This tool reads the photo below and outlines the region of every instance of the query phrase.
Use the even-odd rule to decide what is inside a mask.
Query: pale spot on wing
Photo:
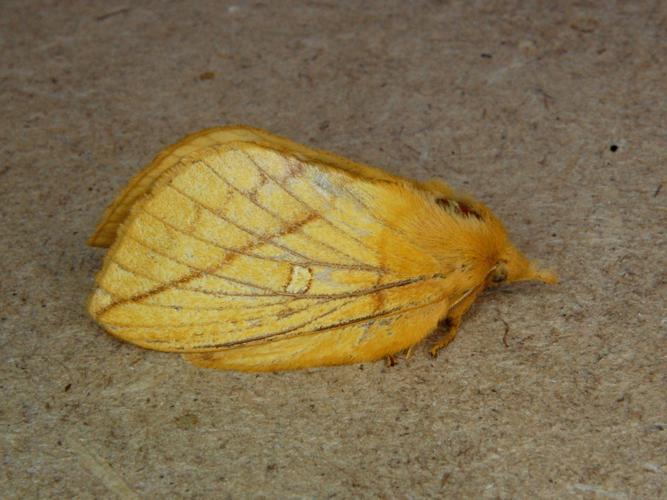
[[[296,265],[292,267],[292,272],[291,279],[285,290],[290,293],[305,293],[309,288],[313,277],[311,269]]]
[[[111,304],[113,300],[113,296],[101,288],[97,288],[95,291],[91,300],[91,304],[95,310],[101,309]]]
[[[313,175],[312,179],[315,185],[320,188],[323,194],[328,197],[334,197],[339,194],[340,190],[336,189],[332,183],[328,175],[323,172],[316,171]]]

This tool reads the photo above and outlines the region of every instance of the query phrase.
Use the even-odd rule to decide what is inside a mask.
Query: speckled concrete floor
[[[667,322],[666,305],[667,191],[667,3],[662,1],[608,2],[427,1],[351,2],[236,2],[4,1],[0,5],[0,150],[1,318],[0,489],[4,498],[184,497],[189,498],[307,497],[650,498],[667,497]],[[518,245],[558,270],[563,280],[557,288],[527,284],[485,294],[472,310],[456,342],[434,361],[423,347],[391,369],[380,363],[277,374],[250,375],[197,369],[177,357],[122,344],[100,331],[83,310],[103,253],[85,246],[85,239],[118,189],[161,148],[195,129],[230,123],[248,123],[412,177],[440,177],[486,201],[503,218]],[[511,328],[503,345],[504,322]]]

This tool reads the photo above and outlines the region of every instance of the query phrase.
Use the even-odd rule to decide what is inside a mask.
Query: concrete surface
[[[0,177],[2,402],[0,489],[4,498],[246,498],[349,497],[420,498],[667,498],[667,316],[666,312],[667,184],[667,2],[522,2],[516,1],[256,2],[4,1],[0,5]],[[459,337],[436,361],[427,357],[426,345],[391,369],[382,363],[265,375],[214,372],[195,368],[177,357],[122,344],[102,332],[86,315],[83,307],[104,253],[84,245],[103,209],[129,178],[162,147],[197,129],[229,123],[247,123],[413,177],[440,177],[488,202],[506,223],[520,248],[558,269],[563,281],[557,288],[528,284],[485,294],[465,321]]]

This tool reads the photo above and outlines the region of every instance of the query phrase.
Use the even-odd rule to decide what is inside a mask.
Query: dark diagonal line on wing
[[[185,291],[189,291],[218,297],[274,297],[278,295],[275,293],[253,293],[223,292],[204,289],[193,287],[180,287],[175,284],[172,288]],[[157,284],[161,284],[164,282],[141,271],[135,269],[131,269],[129,266],[113,257],[109,259],[113,264],[125,271]]]
[[[274,258],[269,256],[259,255],[224,246],[212,240],[207,239],[190,232],[188,232],[147,210],[141,206],[141,210],[148,215],[166,226],[179,233],[190,237],[204,243],[215,247],[226,252],[237,254],[249,257],[273,262],[284,263],[304,267],[308,267],[314,265],[338,269],[353,270],[359,270],[362,268],[357,265],[352,265],[332,263],[323,261],[315,260],[302,256],[303,261]],[[273,242],[268,244],[286,250]]]
[[[274,239],[299,230],[315,216],[319,217],[338,231],[342,230],[310,207],[264,171],[253,158],[243,152],[246,157],[253,163],[258,170],[272,180],[276,185],[299,203],[307,208],[311,215],[302,221],[290,224],[275,233],[265,235],[261,235],[237,224],[225,217],[218,210],[212,210],[196,199],[174,186],[172,181],[164,185],[168,188],[174,190],[210,212],[220,219],[228,223],[256,239],[238,250],[245,253],[259,246],[270,242]],[[194,280],[208,273],[213,273],[223,265],[234,259],[238,254],[228,253],[223,260],[210,268],[204,269],[198,269],[177,279],[159,285],[150,290],[135,294],[119,302],[115,301],[97,311],[98,317],[121,304],[140,301],[174,287]],[[385,273],[384,269],[361,264],[358,269],[366,269],[371,271]],[[294,255],[307,259],[307,257],[300,254],[287,247],[276,243],[275,245]],[[348,236],[366,248],[365,244],[356,239],[352,234]],[[205,163],[206,167],[215,172],[212,168]],[[194,267],[183,263],[187,266],[194,269]],[[255,285],[249,285],[258,288],[262,288]],[[171,256],[164,256],[174,260]],[[240,284],[247,284],[242,282]]]
[[[258,208],[264,211],[279,221],[283,224],[291,224],[286,220],[279,215],[268,208],[262,205],[250,196],[229,182],[221,175],[205,160],[200,161],[218,178],[232,189]],[[327,243],[302,232],[301,235],[315,245],[320,245],[335,253],[360,264],[364,263],[357,258],[332,246]],[[325,217],[320,212],[309,207],[310,212],[317,215],[321,220],[326,221]],[[257,170],[277,184],[276,180],[268,175],[255,163]],[[246,152],[242,153],[249,158]],[[335,228],[339,231],[341,229]]]
[[[216,273],[225,263],[229,263],[230,261],[226,259],[221,259],[227,261],[220,265],[212,266],[209,268],[198,267],[176,258],[156,249],[146,242],[141,240],[134,236],[126,233],[126,237],[127,237],[148,250],[164,258],[181,265],[186,266],[191,269],[193,273],[200,273],[200,275],[209,274],[217,278],[237,284],[260,290],[262,290],[273,293],[273,289],[261,285],[255,284],[242,280]]]
[[[176,285],[187,283],[200,277],[206,274],[212,274],[222,266],[230,262],[236,258],[239,254],[228,254],[223,260],[210,268],[206,269],[198,269],[175,280],[160,285],[148,291],[136,294],[120,302],[113,302],[97,312],[98,317],[121,304],[131,302],[136,302],[169,289]],[[308,223],[310,219],[307,218],[303,220],[283,228],[277,233],[264,236],[246,245],[242,250],[246,251],[268,242],[272,239],[281,235],[285,235],[297,230],[303,225]],[[123,236],[134,240],[143,245],[150,250],[171,260],[191,268],[196,269],[186,263],[181,263],[172,257],[160,253],[151,248],[129,235],[129,230]],[[255,288],[260,289],[272,290],[265,287],[261,287],[256,285],[248,285]],[[246,284],[238,280],[240,284]],[[229,277],[224,279],[231,280]]]
[[[262,240],[267,237],[235,222],[231,219],[227,217],[219,211],[206,205],[184,191],[169,183],[167,187],[177,192],[210,213],[217,218],[233,226],[258,240]],[[350,269],[371,271],[384,273],[386,270],[366,264],[348,265],[326,263],[322,264],[331,267],[340,267],[344,269]],[[270,244],[304,260],[313,262],[314,264],[318,264],[318,261],[313,261],[308,257],[286,246],[276,242],[270,241],[271,239],[261,242]],[[273,237],[282,236],[279,234]]]
[[[183,310],[203,311],[224,310],[244,310],[261,309],[293,303],[293,301],[306,302],[321,301],[323,300],[311,297],[298,297],[280,296],[267,294],[261,295],[224,294],[207,292],[200,289],[190,288],[178,288],[178,290],[192,292],[192,293],[223,298],[234,297],[241,297],[252,299],[256,304],[249,304],[247,302],[236,303],[233,301],[226,302],[224,306],[215,307],[213,306],[189,306],[176,303],[162,304],[147,302],[143,302],[140,304],[144,307]],[[104,285],[98,284],[98,288],[110,296],[115,300],[122,300],[123,297],[107,289]],[[283,299],[273,302],[263,303],[257,300],[263,298],[279,298]],[[157,283],[159,282],[151,278],[138,274],[141,278]],[[116,261],[111,261],[116,265],[127,272],[130,272]]]
[[[239,151],[245,155],[248,159],[262,174],[267,176],[270,179],[281,189],[300,204],[310,211],[320,213],[300,198],[262,168],[260,164],[251,156],[245,151]],[[338,226],[328,219],[322,214],[320,214],[322,221],[329,225],[337,231],[343,233],[351,239],[355,241],[360,245],[368,250],[370,250],[366,243],[356,237]]]

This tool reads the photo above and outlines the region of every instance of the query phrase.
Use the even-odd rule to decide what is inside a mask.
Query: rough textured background
[[[3,497],[232,497],[523,497],[626,498],[667,496],[667,320],[666,316],[667,180],[667,3],[660,0],[615,3],[486,1],[297,2],[5,1],[0,2],[0,151],[1,317],[0,488]],[[485,294],[472,310],[456,342],[433,361],[423,345],[411,359],[389,369],[382,363],[265,375],[216,372],[194,368],[176,356],[151,352],[118,342],[101,331],[84,313],[84,304],[104,252],[84,246],[104,207],[127,180],[162,147],[199,128],[243,122],[417,178],[438,176],[488,202],[506,223],[518,246],[559,270],[563,284],[553,287],[527,284]],[[508,348],[503,345],[504,321],[509,325]]]

